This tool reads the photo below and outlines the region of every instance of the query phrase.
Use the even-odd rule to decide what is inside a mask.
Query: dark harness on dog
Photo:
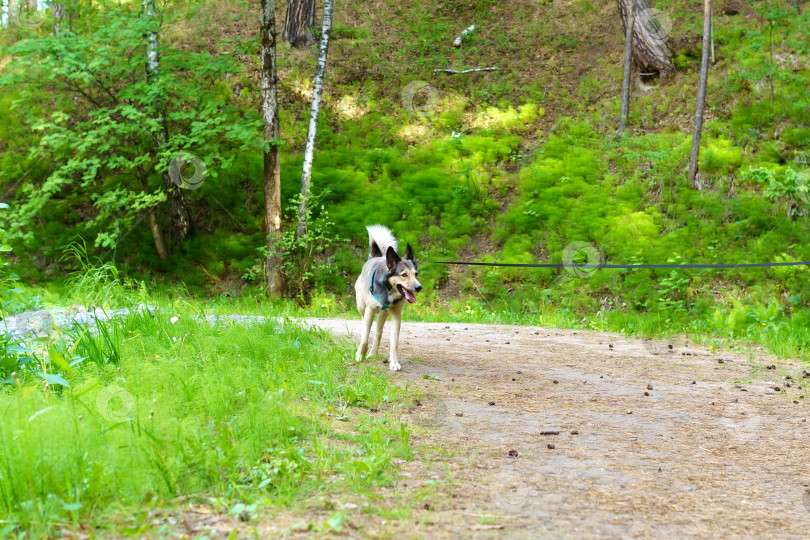
[[[376,272],[376,268],[372,273],[369,290],[372,295],[381,305],[381,309],[384,311],[388,310],[389,305],[381,300],[376,294],[373,290],[374,280]]]

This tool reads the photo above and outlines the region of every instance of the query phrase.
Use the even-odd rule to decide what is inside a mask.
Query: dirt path
[[[529,327],[428,323],[404,322],[400,347],[403,371],[390,376],[408,380],[424,389],[425,398],[409,412],[412,421],[430,428],[416,431],[413,443],[433,449],[436,460],[406,464],[399,492],[439,485],[443,503],[416,512],[421,520],[402,531],[385,527],[356,531],[360,537],[381,535],[478,538],[597,537],[609,538],[742,537],[807,538],[810,534],[810,496],[805,492],[810,480],[810,398],[805,398],[810,366],[776,362],[763,355],[751,358],[725,353],[715,353],[693,344],[640,341],[613,334]],[[357,337],[360,321],[308,319],[309,324]]]

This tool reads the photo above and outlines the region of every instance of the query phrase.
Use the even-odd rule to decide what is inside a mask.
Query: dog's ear
[[[406,245],[406,250],[403,258],[410,261],[415,262],[414,254],[411,246],[408,242]]]
[[[370,247],[370,258],[375,258],[384,256],[383,255],[383,254],[376,242],[372,241]]]
[[[400,260],[400,258],[396,252],[393,247],[389,246],[386,253],[386,261],[389,272],[393,271],[397,264]]]

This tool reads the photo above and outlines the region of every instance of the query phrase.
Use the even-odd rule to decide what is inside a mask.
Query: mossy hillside
[[[335,33],[313,172],[313,189],[334,223],[333,232],[349,242],[328,256],[332,268],[315,286],[324,294],[347,295],[366,250],[365,224],[386,222],[403,241],[413,242],[421,259],[459,258],[521,262],[559,261],[564,247],[575,240],[593,243],[611,262],[733,262],[806,258],[806,206],[797,196],[795,174],[807,170],[808,110],[806,99],[808,11],[767,24],[775,15],[753,10],[736,17],[717,16],[715,23],[716,62],[712,67],[701,161],[704,190],[696,193],[685,182],[699,55],[700,8],[692,2],[671,1],[658,6],[672,18],[677,70],[672,79],[652,90],[634,89],[628,136],[614,137],[621,70],[621,37],[614,8],[580,1],[568,7],[520,2],[508,9],[496,4],[388,5],[392,23],[381,34],[366,11],[346,5]],[[640,312],[701,309],[736,296],[749,305],[805,306],[808,298],[801,271],[743,270],[690,272],[673,279],[667,271],[600,271],[584,281],[558,270],[451,270],[423,264],[427,297],[437,300],[458,290],[523,309],[539,289],[564,308],[591,313],[605,296]],[[185,282],[191,291],[225,291],[241,286],[243,276],[258,284],[256,249],[262,245],[261,155],[248,151],[235,155],[231,167],[188,196],[195,207],[196,234],[175,250],[170,263],[157,261],[147,227],[134,227],[115,252],[117,262],[139,276]],[[298,188],[314,56],[280,46],[282,93],[282,182],[286,213],[292,225],[293,198]],[[41,220],[52,241],[36,245],[39,261],[53,261],[61,246],[79,233],[91,237],[93,232],[74,228],[81,216],[71,195]],[[413,79],[427,80],[439,93],[438,105],[424,117],[410,114],[402,104],[402,89]],[[254,31],[248,10],[231,6],[227,24],[204,41],[237,36],[251,52]],[[249,70],[233,81],[234,101],[256,103],[257,85]],[[470,67],[498,64],[500,72],[447,77],[430,73],[434,67]],[[478,28],[459,51],[450,47],[461,17],[475,17]],[[197,35],[179,32],[192,48],[204,46]],[[199,15],[216,13],[224,7],[206,3]],[[256,59],[245,53],[245,62],[252,66]]]

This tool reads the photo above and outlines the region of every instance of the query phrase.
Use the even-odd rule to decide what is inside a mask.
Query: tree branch
[[[461,33],[453,42],[453,47],[460,47],[462,43],[462,41],[466,34],[467,34],[475,30],[475,25],[471,25],[463,31]]]
[[[478,72],[487,72],[496,71],[500,69],[497,67],[486,67],[482,68],[474,68],[462,70],[448,69],[434,69],[433,72],[441,72],[449,74],[464,74]]]

